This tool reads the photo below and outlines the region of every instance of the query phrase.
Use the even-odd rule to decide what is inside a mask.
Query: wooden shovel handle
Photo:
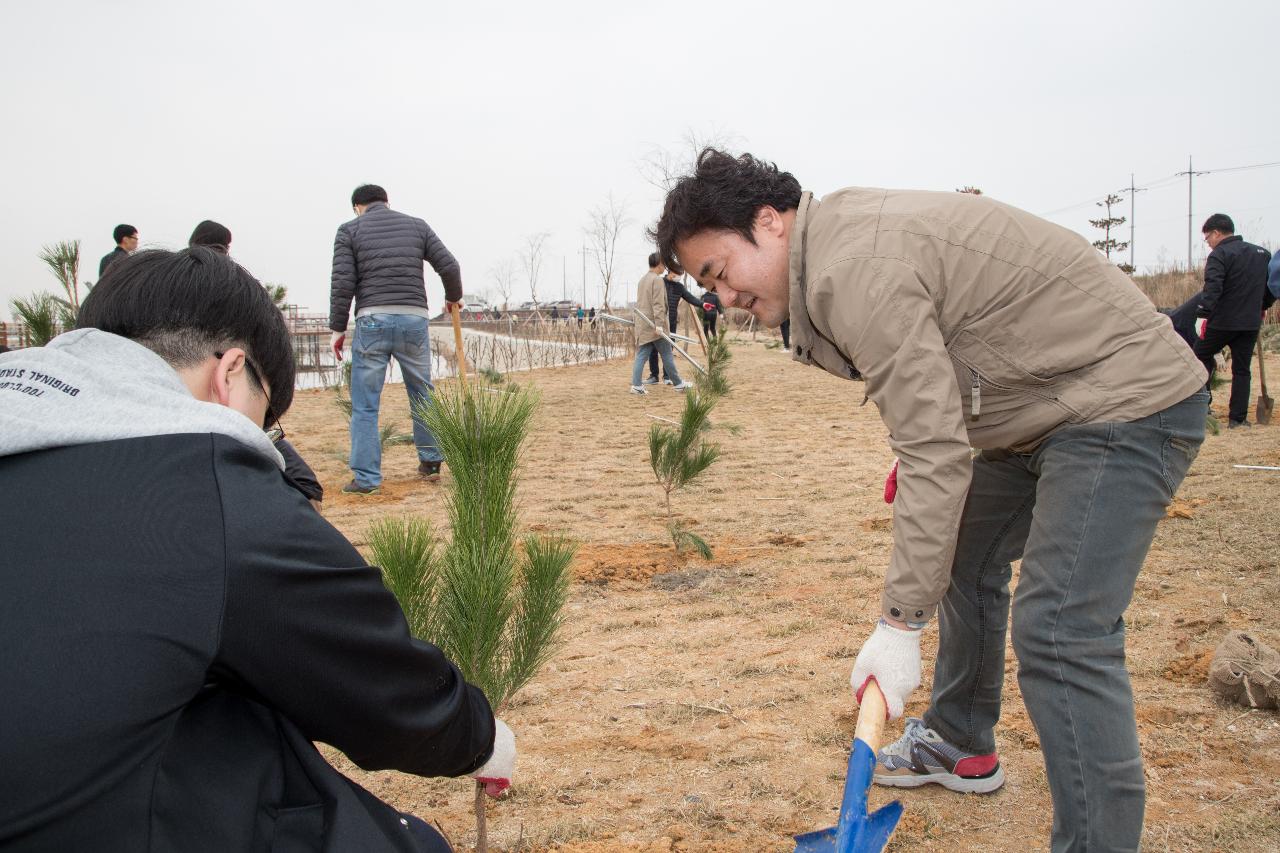
[[[459,306],[452,302],[449,306],[454,334],[460,384],[465,388],[467,379],[466,374],[466,364],[464,352]]]
[[[1266,397],[1268,393],[1267,390],[1264,365],[1264,352],[1261,331],[1257,340],[1257,348],[1259,371],[1261,390],[1262,396]]]
[[[871,679],[866,684],[859,706],[859,713],[855,729],[855,738],[863,740],[874,752],[878,750],[882,730],[887,718],[887,706],[883,695],[875,680]]]

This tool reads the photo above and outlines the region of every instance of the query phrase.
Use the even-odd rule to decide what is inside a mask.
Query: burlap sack
[[[1250,708],[1275,709],[1280,705],[1280,654],[1244,632],[1236,631],[1227,634],[1216,649],[1209,670],[1209,683],[1213,691],[1229,700]]]

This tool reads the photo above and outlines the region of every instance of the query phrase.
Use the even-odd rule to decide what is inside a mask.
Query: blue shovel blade
[[[880,853],[896,827],[902,813],[902,804],[895,801],[867,815],[867,793],[871,783],[876,761],[875,753],[865,742],[855,739],[848,764],[848,769],[838,825],[829,828],[796,836],[796,853]]]

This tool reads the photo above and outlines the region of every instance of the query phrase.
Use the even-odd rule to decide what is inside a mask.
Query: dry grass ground
[[[563,531],[582,542],[561,651],[504,715],[519,736],[520,761],[511,795],[490,805],[490,838],[502,850],[623,851],[791,851],[791,835],[834,822],[854,718],[847,680],[855,653],[874,621],[891,538],[891,513],[880,497],[891,455],[874,405],[860,406],[862,387],[796,364],[761,339],[733,346],[735,391],[720,404],[717,436],[726,452],[700,487],[676,498],[679,511],[717,550],[713,561],[674,557],[662,524],[659,493],[645,460],[649,415],[674,417],[681,397],[664,387],[643,398],[627,394],[627,365],[619,361],[513,375],[543,394],[522,467],[521,522],[529,530]],[[1147,765],[1149,797],[1145,849],[1273,851],[1280,841],[1280,716],[1224,705],[1204,685],[1210,653],[1226,630],[1241,627],[1280,647],[1276,609],[1280,584],[1275,542],[1280,473],[1232,469],[1231,463],[1280,465],[1280,426],[1210,436],[1158,535],[1128,614],[1130,662]],[[1022,706],[1010,650],[999,749],[1010,780],[995,796],[963,798],[939,789],[900,793],[907,811],[892,850],[1045,849],[1052,815],[1036,735]],[[347,426],[328,392],[301,392],[287,420],[291,438],[316,469],[327,490],[324,515],[360,547],[370,522],[385,515],[414,514],[443,522],[443,487],[417,481],[412,448],[392,447],[384,460],[385,490],[371,498],[344,495]],[[361,771],[330,750],[341,769],[398,807],[437,822],[460,849],[471,842],[470,783]],[[409,424],[403,388],[391,385],[383,398],[383,419]],[[922,688],[907,708],[919,715],[928,696]],[[926,685],[936,633],[926,639]],[[875,790],[873,804],[891,798]]]

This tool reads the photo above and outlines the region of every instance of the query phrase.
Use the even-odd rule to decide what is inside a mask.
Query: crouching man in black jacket
[[[411,638],[401,610],[374,568],[284,478],[282,459],[263,430],[287,410],[293,395],[294,361],[283,319],[257,281],[226,256],[195,247],[178,253],[148,251],[116,263],[83,303],[77,328],[47,345],[0,355],[0,512],[4,532],[0,603],[0,847],[6,851],[444,851],[449,847],[428,825],[383,803],[329,766],[311,742],[329,742],[365,769],[394,769],[425,776],[476,775],[495,793],[511,778],[515,741],[481,694],[437,648]]]

